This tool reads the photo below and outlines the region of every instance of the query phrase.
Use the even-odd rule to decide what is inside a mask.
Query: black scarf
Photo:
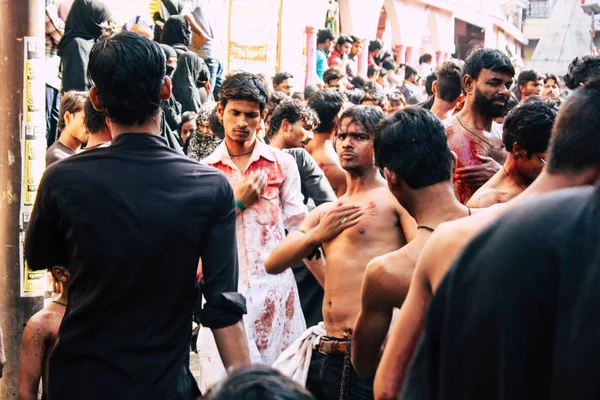
[[[100,0],[75,0],[72,5],[65,24],[65,33],[59,44],[58,55],[62,57],[65,48],[76,38],[81,38],[89,40],[94,40],[100,37],[103,32],[101,25],[105,22],[111,20],[111,13],[108,7]]]
[[[197,54],[189,52],[183,54],[179,57],[177,67],[172,79],[173,87],[173,94],[176,100],[182,104],[182,113],[189,111],[198,112],[201,105],[201,100],[197,84],[198,79],[203,69],[203,61]]]
[[[163,27],[163,30],[161,38],[161,43],[171,46],[182,45],[186,47],[190,44],[192,35],[189,24],[186,18],[178,15],[179,16],[173,16],[168,18]]]

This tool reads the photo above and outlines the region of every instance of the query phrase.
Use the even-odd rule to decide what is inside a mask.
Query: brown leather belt
[[[350,348],[351,340],[347,339],[341,339],[330,337],[325,336],[321,338],[317,349],[319,353],[326,355],[345,355]]]

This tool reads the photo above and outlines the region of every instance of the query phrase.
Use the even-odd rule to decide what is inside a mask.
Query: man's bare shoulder
[[[44,338],[52,335],[56,335],[58,328],[63,317],[63,314],[46,307],[35,314],[27,321],[27,327],[35,337]]]

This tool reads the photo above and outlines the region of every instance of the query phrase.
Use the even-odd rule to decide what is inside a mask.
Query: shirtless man
[[[31,317],[26,326],[23,333],[20,361],[19,382],[19,400],[36,400],[38,396],[39,383],[41,378],[43,383],[43,392],[42,399],[46,398],[48,379],[48,368],[49,358],[58,337],[58,331],[67,307],[68,291],[68,285],[70,274],[66,267],[54,266],[52,270],[52,275],[60,287],[60,296],[46,307]]]
[[[414,221],[395,199],[374,163],[373,144],[374,127],[384,115],[381,111],[372,107],[358,106],[349,109],[342,114],[336,136],[336,147],[342,166],[347,172],[348,191],[338,202],[321,205],[310,213],[299,230],[290,234],[271,254],[264,265],[269,273],[280,273],[310,255],[317,246],[323,245],[326,256],[326,269],[319,271],[312,271],[324,281],[325,295],[323,306],[324,323],[327,336],[320,339],[319,345],[312,353],[306,386],[318,399],[340,399],[340,389],[345,389],[349,395],[348,399],[372,399],[372,378],[359,378],[351,365],[349,358],[352,329],[359,310],[360,300],[360,289],[367,264],[375,257],[394,251],[406,244],[406,236],[410,239],[414,233]]]
[[[482,48],[475,48],[465,62],[463,81],[463,87],[466,97],[464,107],[460,112],[444,121],[450,149],[458,154],[458,162],[454,177],[454,187],[457,198],[464,204],[472,197],[473,193],[489,180],[501,167],[508,155],[503,146],[501,132],[499,125],[492,126],[493,118],[503,116],[503,109],[509,98],[509,91],[515,71],[509,59],[504,54],[497,50]]]
[[[528,100],[519,107],[512,110],[506,118],[503,127],[503,140],[505,148],[510,149],[509,155],[502,168],[485,184],[479,189],[467,203],[468,206],[475,208],[483,208],[499,203],[504,203],[515,197],[528,187],[542,171],[547,159],[547,149],[553,125],[558,109],[552,104],[533,97]]]
[[[333,144],[333,139],[338,121],[338,117],[344,104],[344,96],[334,89],[329,89],[315,93],[310,99],[308,105],[317,112],[320,122],[314,133],[314,139],[307,144],[306,149],[315,160],[324,173],[339,198],[346,192],[346,175],[341,166]]]
[[[600,176],[600,154],[597,150],[600,145],[595,122],[597,111],[597,103],[589,101],[595,91],[597,97],[600,89],[582,88],[573,93],[562,106],[553,128],[548,165],[531,185],[517,197],[507,203],[494,206],[468,218],[442,224],[430,238],[419,257],[406,299],[397,319],[394,323],[388,342],[376,374],[374,389],[376,399],[396,399],[405,377],[407,369],[423,327],[426,309],[430,300],[453,262],[474,236],[509,210],[526,200],[554,190],[593,184]]]
[[[470,214],[470,210],[455,198],[451,181],[452,169],[452,158],[446,139],[442,122],[429,111],[421,108],[410,107],[400,111],[379,125],[374,143],[376,164],[384,170],[390,190],[403,207],[413,216],[419,225],[415,238],[401,249],[373,259],[368,265],[362,287],[362,305],[355,325],[352,350],[352,361],[357,372],[363,376],[374,376],[381,348],[390,326],[394,309],[401,307],[407,293],[412,274],[420,252],[433,231],[440,223],[464,217]]]
[[[431,112],[443,120],[450,118],[453,114],[456,107],[459,102],[463,101],[462,88],[462,63],[452,60],[450,61],[445,61],[436,71],[437,80],[433,82],[432,89],[435,94],[431,108]]]

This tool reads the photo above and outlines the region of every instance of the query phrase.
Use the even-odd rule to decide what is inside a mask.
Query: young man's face
[[[283,131],[283,136],[286,148],[304,148],[308,143],[308,142],[314,138],[312,127],[307,124],[301,119],[293,124],[287,122]]]
[[[374,162],[374,158],[373,139],[372,135],[366,132],[363,127],[356,123],[354,123],[350,117],[345,117],[339,122],[335,142],[336,149],[342,168],[349,172],[359,172],[364,171],[372,167]]]
[[[67,129],[69,134],[78,140],[83,143],[87,143],[89,137],[89,133],[86,126],[84,122],[85,114],[84,110],[81,110],[72,114],[68,112],[65,115],[65,129]]]
[[[546,164],[545,163],[548,155],[547,152],[534,153],[528,156],[527,157],[526,152],[522,151],[524,152],[520,152],[518,157],[514,157],[516,166],[522,176],[526,179],[529,184],[533,182],[537,178],[544,168]]]
[[[340,53],[341,54],[349,54],[351,50],[352,46],[352,43],[348,42],[343,43],[345,44],[339,45],[337,46]]]
[[[530,97],[535,96],[539,96],[542,94],[543,86],[543,79],[540,79],[536,81],[528,81],[525,86],[520,85],[519,88],[521,93],[521,97],[522,101],[523,101]]]
[[[350,54],[353,56],[359,55],[362,51],[363,47],[363,44],[358,42],[354,42],[351,49]]]
[[[259,103],[253,101],[241,100],[229,100],[224,108],[220,102],[217,106],[217,111],[223,122],[226,140],[243,143],[255,140],[257,130],[261,122],[261,115]]]
[[[341,77],[340,79],[333,79],[327,82],[326,87],[326,88],[335,89],[341,91],[343,87],[342,81]]]
[[[560,90],[557,82],[553,79],[547,79],[545,83],[544,84],[542,92],[542,96],[549,97],[554,99],[558,98],[560,94]]]
[[[273,83],[273,87],[275,91],[279,91],[284,93],[290,97],[293,93],[293,82],[291,78],[282,81],[279,85]]]
[[[481,69],[477,80],[472,79],[469,75],[465,75],[465,89],[468,96],[473,96],[473,103],[476,109],[483,115],[491,117],[500,117],[504,115],[504,107],[509,98],[510,94],[509,89],[512,84],[512,77],[506,74],[492,71],[488,69]]]

